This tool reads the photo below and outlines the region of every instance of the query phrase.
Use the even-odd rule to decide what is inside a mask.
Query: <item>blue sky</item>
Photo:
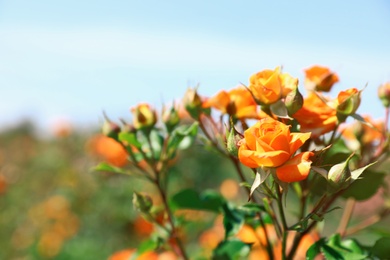
[[[390,1],[347,0],[343,1],[218,1],[117,1],[77,0],[57,1],[0,0],[0,128],[14,123],[24,118],[33,118],[41,127],[46,127],[62,117],[76,124],[87,126],[101,123],[103,109],[112,118],[130,118],[129,108],[140,102],[147,102],[157,107],[182,97],[187,87],[200,84],[199,93],[210,96],[220,90],[233,88],[241,82],[246,84],[250,75],[261,70],[282,65],[285,71],[303,81],[303,69],[315,64],[327,66],[339,74],[340,83],[336,85],[333,96],[340,90],[352,87],[362,88],[368,83],[359,112],[372,114],[376,118],[384,114],[376,95],[378,85],[390,79]]]

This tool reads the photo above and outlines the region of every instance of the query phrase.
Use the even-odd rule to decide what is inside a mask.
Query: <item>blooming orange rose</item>
[[[271,118],[264,118],[248,129],[244,133],[244,138],[239,148],[238,156],[240,161],[245,165],[251,168],[264,167],[271,167],[276,168],[277,177],[282,181],[289,182],[299,181],[305,179],[309,173],[311,162],[308,158],[314,154],[310,152],[301,153],[292,158],[295,153],[310,137],[311,133],[291,133],[288,126]]]
[[[307,89],[312,90],[329,92],[334,84],[338,82],[339,80],[338,76],[334,73],[329,70],[328,68],[320,66],[316,65],[318,66],[313,66],[305,70],[306,77],[305,81],[305,85]]]
[[[286,96],[292,90],[296,88],[298,84],[298,79],[294,78],[287,74],[281,74],[279,66],[274,70],[264,70],[258,73],[251,76],[250,79],[249,89],[254,97],[259,103],[263,105],[267,105],[272,104],[278,101],[282,98]]]
[[[241,119],[245,118],[258,119],[259,117],[257,110],[257,105],[251,94],[248,90],[243,87],[238,87],[228,91],[221,91],[215,96],[210,98],[203,103],[203,108],[213,107],[219,110],[223,113]]]
[[[336,109],[329,106],[321,99],[315,93],[311,92],[308,97],[304,99],[304,103],[302,108],[292,116],[299,122],[301,128],[299,129],[303,132],[312,132],[311,138],[316,138],[335,129],[337,122]]]

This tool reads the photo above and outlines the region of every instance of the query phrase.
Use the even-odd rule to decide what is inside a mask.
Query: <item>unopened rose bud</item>
[[[390,81],[379,86],[378,91],[378,95],[382,103],[386,108],[390,107]]]
[[[187,111],[191,116],[192,118],[197,120],[202,111],[202,101],[196,90],[197,89],[188,88],[185,94],[183,99],[183,103]]]
[[[352,157],[349,157],[346,161],[332,166],[328,173],[327,179],[329,184],[328,189],[329,193],[334,193],[346,188],[350,185],[351,181],[351,172],[349,168],[349,162]]]
[[[164,109],[163,113],[162,114],[162,120],[166,127],[168,131],[168,132],[172,132],[175,127],[179,124],[180,120],[180,118],[178,112],[174,106],[173,106],[169,109]]]
[[[116,123],[112,122],[104,113],[105,120],[102,127],[102,133],[105,135],[114,139],[116,139],[118,138],[118,134],[121,130],[119,126]]]
[[[236,157],[238,156],[239,144],[240,140],[244,139],[240,136],[234,128],[233,126],[229,132],[228,131],[227,138],[227,151],[232,155]]]
[[[136,130],[146,130],[148,131],[151,130],[156,123],[157,121],[157,117],[156,113],[154,109],[152,109],[150,105],[145,103],[142,103],[137,106],[132,108],[131,111],[133,114],[133,124]]]
[[[340,122],[344,122],[347,116],[352,115],[354,114],[359,107],[361,100],[361,91],[360,91],[355,88],[352,88],[345,91],[341,91],[338,96],[337,116]]]
[[[284,102],[287,109],[288,113],[290,116],[294,114],[300,109],[302,108],[303,104],[303,97],[301,93],[299,92],[298,88],[297,88],[289,92],[285,98]]]
[[[139,194],[141,193],[134,192],[133,197],[133,205],[135,209],[143,213],[148,213],[152,207],[153,206],[153,202],[150,196]]]

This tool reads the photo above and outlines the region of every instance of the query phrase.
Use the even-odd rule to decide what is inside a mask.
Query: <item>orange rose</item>
[[[279,66],[274,70],[264,70],[258,73],[251,76],[250,79],[249,89],[254,97],[260,104],[265,105],[273,104],[286,96],[292,90],[296,88],[298,84],[298,79],[294,78],[287,74],[281,74]]]
[[[305,179],[309,173],[311,162],[308,158],[314,154],[310,152],[301,153],[292,158],[295,153],[310,137],[311,133],[291,133],[288,126],[271,118],[264,118],[248,129],[244,133],[244,138],[239,148],[238,158],[245,165],[251,168],[264,167],[271,167],[276,168],[277,177],[282,181],[289,182],[299,181]]]
[[[257,110],[257,105],[251,94],[248,90],[243,87],[238,87],[228,91],[221,91],[216,95],[203,103],[203,107],[206,108],[213,107],[219,110],[223,113],[240,119],[245,118],[258,119],[259,117]]]
[[[323,134],[327,133],[335,129],[337,122],[336,109],[329,106],[313,92],[311,92],[308,97],[304,99],[304,103],[302,108],[292,116],[299,122],[301,128],[299,129],[303,132],[312,132],[312,138],[317,138]]]
[[[307,89],[312,90],[328,92],[330,91],[333,85],[339,81],[339,79],[337,75],[329,70],[328,68],[320,66],[313,66],[305,70],[306,77],[305,81],[305,85]]]

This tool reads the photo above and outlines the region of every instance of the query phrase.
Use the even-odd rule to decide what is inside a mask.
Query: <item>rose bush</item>
[[[141,245],[136,254],[141,255],[147,252],[170,252],[182,259],[189,259],[193,256],[187,252],[194,247],[185,244],[191,232],[186,233],[185,224],[181,210],[203,211],[223,217],[220,223],[199,235],[200,252],[190,252],[203,259],[249,259],[257,257],[264,259],[315,259],[321,255],[334,259],[365,259],[373,256],[380,257],[384,250],[390,255],[382,245],[390,242],[390,237],[378,239],[377,244],[364,247],[348,236],[365,228],[368,224],[379,220],[390,214],[390,206],[382,205],[378,214],[357,226],[348,228],[355,202],[373,196],[384,182],[384,170],[388,162],[389,142],[388,125],[390,96],[385,84],[379,92],[386,109],[383,126],[357,114],[363,90],[352,88],[340,91],[335,98],[324,96],[340,78],[326,67],[314,66],[305,71],[308,94],[304,99],[298,88],[299,81],[277,67],[273,70],[264,70],[250,76],[248,88],[241,86],[228,91],[222,90],[210,98],[199,95],[197,89],[188,88],[181,105],[163,109],[162,118],[147,104],[140,104],[133,109],[133,125],[126,124],[120,129],[111,123],[107,133],[127,151],[129,164],[119,168],[102,163],[97,169],[142,176],[154,186],[162,202],[157,206],[152,198],[142,192],[134,192],[133,204],[138,213],[155,226],[155,235]],[[173,194],[167,192],[172,171],[172,167],[180,158],[181,149],[200,146],[215,151],[226,162],[207,170],[207,175],[217,167],[225,167],[233,169],[246,194],[247,203],[241,201],[236,204],[237,185],[233,184],[231,194],[226,189],[202,191],[202,185],[192,188],[184,188]],[[317,225],[337,209],[334,204],[341,201],[346,205],[339,225],[333,235],[327,236],[323,232],[323,225]],[[344,126],[350,117],[359,121],[359,129],[351,134],[351,126]],[[198,166],[207,168],[209,161]],[[176,111],[182,106],[188,112]],[[187,164],[184,171],[196,165]],[[193,222],[201,220],[192,217]]]

